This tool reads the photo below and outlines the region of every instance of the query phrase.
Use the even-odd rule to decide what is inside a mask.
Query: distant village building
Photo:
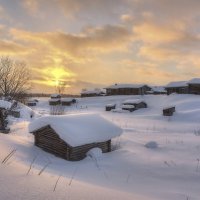
[[[98,115],[94,114],[70,114],[72,115],[56,116],[48,116],[39,118],[32,122],[29,126],[29,132],[33,134],[35,141],[35,145],[43,149],[44,150],[62,158],[73,161],[80,160],[86,157],[87,152],[91,149],[97,147],[101,149],[103,153],[110,152],[111,150],[111,139],[121,135],[122,129],[105,119]]]
[[[189,81],[188,82],[188,89],[190,94],[200,94],[200,78],[196,78],[192,79]]]
[[[53,99],[60,99],[61,97],[61,95],[59,94],[51,94],[50,98]]]
[[[105,92],[104,91],[100,89],[96,89],[90,90],[84,89],[86,90],[82,90],[81,95],[81,97],[88,97],[101,96],[105,96]]]
[[[171,82],[165,86],[166,91],[167,89],[167,94],[170,95],[172,93],[183,94],[187,94],[188,92],[188,82],[186,81],[177,81],[175,82]]]
[[[148,93],[147,94],[159,95],[163,94],[167,94],[167,90],[166,92],[165,87],[161,86],[155,86],[151,87],[151,90],[146,92]]]
[[[147,93],[147,91],[150,91],[151,89],[150,87],[144,84],[115,84],[105,88],[106,90],[106,94],[109,95],[143,95]]]

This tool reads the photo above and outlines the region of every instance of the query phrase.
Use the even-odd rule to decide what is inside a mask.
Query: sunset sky
[[[153,85],[164,85],[170,81],[181,80],[188,80],[194,77],[200,77],[200,0],[0,0],[0,56],[10,56],[11,58],[25,61],[31,70],[33,87],[33,92],[44,92],[49,93],[55,91],[54,84],[58,80],[67,82],[67,86],[66,93],[79,93],[82,88],[88,88],[103,87],[115,83],[145,83]]]

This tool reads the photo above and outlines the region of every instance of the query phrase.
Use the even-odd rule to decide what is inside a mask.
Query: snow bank
[[[45,126],[50,125],[62,139],[72,146],[78,146],[95,142],[103,142],[109,140],[114,137],[116,137],[122,134],[122,129],[105,119],[99,115],[95,114],[70,114],[72,115],[55,116],[51,116],[43,117],[39,118],[31,123],[30,122],[29,128],[29,132],[33,132]]]
[[[12,103],[4,100],[0,100],[0,106],[1,108],[10,109],[10,108],[12,104]]]
[[[32,117],[33,118],[35,114],[33,110],[29,107],[21,103],[18,103],[18,107],[17,110],[20,111],[20,118],[22,118],[29,121]]]
[[[102,149],[98,148],[94,148],[90,149],[87,153],[87,156],[91,157],[96,160],[98,160],[102,155]]]

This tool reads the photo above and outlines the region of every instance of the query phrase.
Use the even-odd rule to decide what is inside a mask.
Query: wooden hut
[[[106,94],[109,95],[143,95],[147,93],[147,91],[150,91],[151,89],[150,87],[144,84],[115,84],[105,88],[106,90]]]
[[[116,108],[116,104],[107,104],[105,107],[106,112],[107,111],[110,111]]]
[[[62,98],[61,101],[61,105],[64,106],[70,106],[73,102],[71,98]]]
[[[98,115],[94,114],[70,114],[72,115],[58,116],[51,116],[39,118],[31,123],[29,126],[29,131],[34,135],[35,141],[35,145],[43,149],[44,150],[62,158],[73,161],[80,160],[86,157],[86,153],[91,149],[96,147],[101,148],[103,153],[110,152],[111,150],[111,139],[118,136],[122,133],[122,129],[115,125]]]
[[[134,112],[132,111],[136,110],[134,105],[122,105],[122,110],[129,110],[127,111]]]
[[[190,94],[200,94],[200,78],[195,78],[189,81],[188,82],[188,89]]]
[[[127,99],[129,100],[125,100],[123,103],[122,108],[124,110],[128,110],[132,112],[132,111],[142,108],[147,108],[147,106],[146,102],[142,101],[144,100],[138,99]]]
[[[165,88],[167,91],[167,95],[170,95],[172,93],[183,94],[187,94],[188,92],[188,82],[186,81],[177,81],[175,82],[171,82],[165,86]]]
[[[32,106],[36,106],[37,104],[37,102],[33,100],[31,100],[27,102],[27,106],[32,107]]]
[[[52,106],[60,105],[61,104],[61,100],[56,98],[54,99],[50,99],[49,101],[49,105]]]
[[[172,116],[175,111],[175,106],[170,106],[163,109],[163,116]]]

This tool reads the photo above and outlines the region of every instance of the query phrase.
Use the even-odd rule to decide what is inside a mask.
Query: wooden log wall
[[[101,148],[103,153],[112,151],[111,150],[111,140],[104,142],[95,143],[87,144],[75,147],[72,147],[60,138],[50,126],[47,126],[34,132],[35,140],[35,145],[50,153],[68,160],[77,161],[75,160],[80,160],[86,157],[86,153],[91,149],[96,147]]]
[[[43,128],[34,133],[35,137],[35,145],[39,147],[48,152],[52,153],[57,156],[67,159],[68,159],[67,154],[68,156],[67,152],[69,151],[69,147],[67,143],[66,143],[61,139],[60,138],[53,130],[50,126],[46,126],[48,127]]]
[[[96,147],[101,148],[103,153],[110,152],[111,150],[111,140],[105,142],[93,143],[84,145],[76,147],[72,147],[70,150],[70,160],[80,160],[86,157],[86,153],[91,149]]]

